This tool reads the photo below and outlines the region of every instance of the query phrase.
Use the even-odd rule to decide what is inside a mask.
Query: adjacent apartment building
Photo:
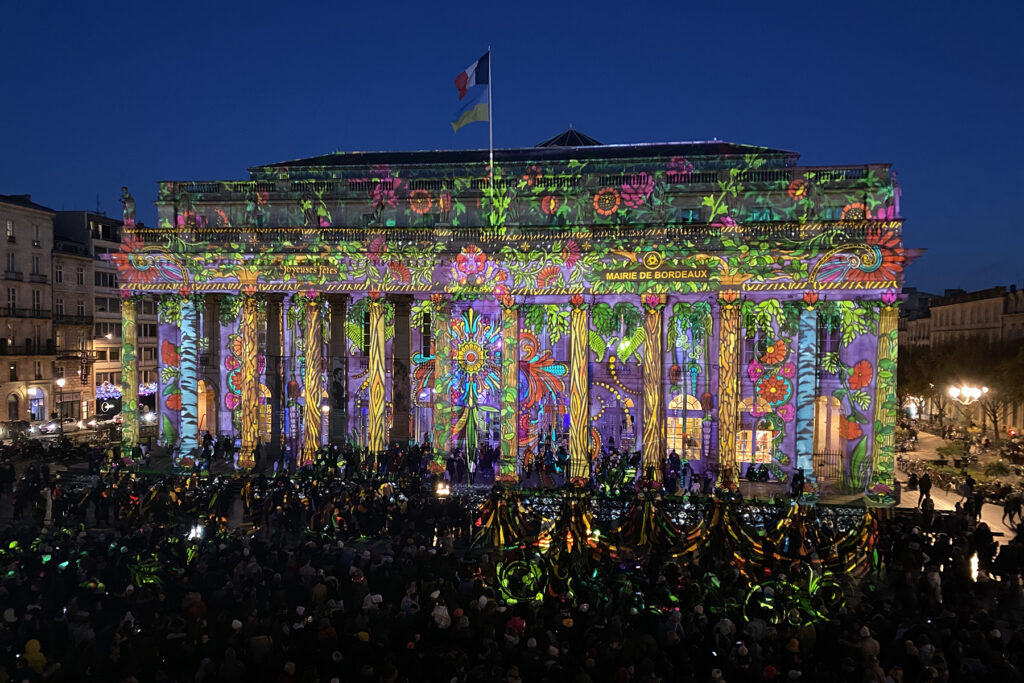
[[[84,245],[88,253],[88,265],[75,265],[75,283],[79,282],[80,267],[85,269],[85,285],[82,290],[88,300],[86,307],[89,317],[87,334],[91,345],[91,374],[89,386],[94,402],[94,411],[101,419],[112,417],[121,411],[121,304],[116,268],[107,257],[120,249],[122,221],[101,214],[84,211],[61,211],[56,214],[55,229],[59,239]],[[140,408],[143,412],[155,410],[158,384],[156,331],[157,313],[154,299],[141,302],[137,315]],[[76,312],[81,307],[76,299]]]
[[[43,421],[58,410],[54,388],[56,348],[51,310],[52,293],[51,274],[54,211],[32,201],[30,195],[0,195],[0,227],[3,231],[4,303],[0,311],[0,395],[6,404],[5,420]]]

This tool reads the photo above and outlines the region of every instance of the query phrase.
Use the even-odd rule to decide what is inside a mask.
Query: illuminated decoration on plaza
[[[765,465],[774,481],[787,482],[801,467],[810,501],[823,492],[863,492],[874,505],[892,503],[896,307],[909,254],[903,249],[898,187],[888,165],[800,167],[796,153],[724,142],[564,146],[555,138],[536,148],[495,150],[492,176],[486,151],[342,153],[252,168],[249,180],[160,183],[157,228],[126,223],[121,253],[114,255],[126,303],[143,293],[160,296],[160,437],[184,453],[198,446],[202,430],[239,435],[245,466],[259,443],[307,463],[321,443],[351,438],[375,450],[412,440],[471,451],[484,442],[500,448],[503,481],[513,481],[548,443],[568,449],[570,475],[586,477],[600,444],[643,453],[644,474],[660,480],[665,453],[674,450],[724,488],[733,488],[749,466]],[[131,335],[126,335],[125,386],[137,386]],[[124,409],[126,448],[135,442],[138,413]],[[125,307],[125,329],[134,325],[134,307]]]

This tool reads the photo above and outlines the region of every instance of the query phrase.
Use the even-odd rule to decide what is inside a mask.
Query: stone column
[[[571,297],[569,340],[570,344],[569,465],[569,478],[580,477],[590,479],[590,422],[588,362],[589,354],[589,311],[581,295],[576,294]]]
[[[200,373],[209,382],[212,376],[215,385],[214,394],[221,400],[214,400],[212,415],[209,410],[210,406],[206,405],[206,420],[205,429],[214,435],[220,435],[222,431],[219,418],[221,405],[224,396],[222,386],[215,379],[220,376],[223,365],[223,360],[221,352],[221,329],[220,318],[222,297],[218,295],[206,295],[205,300],[203,322],[200,330],[201,336],[209,341],[205,354],[200,353]],[[200,425],[200,430],[204,429],[204,425]],[[205,401],[205,396],[199,399]]]
[[[818,490],[814,468],[813,450],[814,445],[816,386],[818,355],[817,312],[812,304],[807,304],[799,316],[797,346],[796,428],[796,455],[797,467],[803,469],[806,483],[810,485],[813,491],[811,498],[816,498]]]
[[[739,382],[741,307],[738,290],[724,290],[719,295],[719,331],[718,448],[719,473],[717,485],[723,488],[738,486],[739,476],[736,459],[737,437],[739,425]]]
[[[299,464],[304,466],[313,464],[322,442],[323,417],[322,406],[324,394],[324,364],[322,299],[313,297],[306,299],[304,306],[305,319],[303,343],[305,403],[303,413],[304,431]]]
[[[519,310],[513,298],[507,295],[502,301],[502,357],[501,378],[502,386],[500,419],[501,451],[500,474],[505,475],[515,475],[518,471],[519,450],[518,435],[518,416],[519,396],[518,392],[519,358]]]
[[[877,346],[877,367],[874,403],[874,424],[871,473],[868,484],[867,499],[874,504],[894,504],[892,491],[894,484],[894,462],[895,458],[894,435],[899,406],[896,391],[896,378],[898,349],[897,308],[890,301],[879,310]]]
[[[393,417],[389,443],[405,448],[409,446],[412,411],[411,390],[411,343],[410,312],[413,295],[394,295],[391,299],[394,309],[394,339],[392,347],[392,413]]]
[[[240,422],[241,444],[238,463],[241,468],[252,469],[255,465],[254,456],[260,433],[259,395],[258,350],[259,301],[253,296],[243,296],[239,328],[241,340],[241,366],[240,370],[241,384]]]
[[[122,319],[122,346],[121,353],[122,375],[122,433],[121,458],[131,457],[133,448],[138,444],[139,432],[138,387],[136,310],[136,302],[134,297],[123,298],[121,307]]]
[[[449,389],[449,384],[451,377],[451,365],[450,302],[442,295],[434,293],[431,297],[432,313],[432,337],[434,349],[434,380],[432,414],[434,460],[443,463],[446,457],[451,434],[451,407]]]
[[[385,302],[381,300],[380,292],[371,292],[369,306],[370,337],[369,342],[369,429],[368,447],[371,457],[375,458],[386,449],[387,442],[386,428],[385,353]]]
[[[181,423],[180,434],[182,455],[186,454],[201,445],[198,423],[198,379],[199,373],[198,296],[186,296],[181,300],[180,349],[180,359]]]
[[[655,481],[662,481],[666,454],[666,424],[664,390],[664,337],[663,314],[667,297],[663,294],[648,294],[643,296],[644,318],[644,346],[642,364],[642,375],[643,435],[642,447],[643,459],[642,476],[647,477],[650,473]]]
[[[330,316],[329,361],[331,374],[329,380],[331,407],[329,415],[329,442],[334,443],[342,443],[346,441],[348,430],[348,388],[347,315],[347,294],[329,296]]]
[[[283,329],[283,295],[275,294],[268,297],[267,308],[267,362],[266,375],[271,404],[271,440],[267,455],[273,458],[279,457],[282,445],[282,427],[284,406],[283,351],[282,341]]]

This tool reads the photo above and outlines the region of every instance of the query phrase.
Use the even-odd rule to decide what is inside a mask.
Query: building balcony
[[[31,307],[33,308],[25,308],[10,306],[0,308],[0,317],[28,318],[47,319],[51,317],[51,312],[46,309]]]
[[[68,325],[72,326],[76,325],[91,326],[93,323],[93,316],[89,315],[73,315],[58,313],[54,313],[52,320],[55,324]]]
[[[45,283],[49,280],[46,275],[41,273],[31,273],[29,276],[29,281],[37,283]]]
[[[23,275],[20,271],[6,270],[3,277],[7,280],[16,281],[20,281],[23,279]]]
[[[95,362],[96,352],[85,349],[75,348],[57,347],[56,352],[57,360],[75,360],[89,362]]]
[[[0,338],[0,356],[52,356],[56,354],[56,350],[53,340],[46,340],[46,342],[41,344],[27,344],[19,345],[6,343],[6,339]]]

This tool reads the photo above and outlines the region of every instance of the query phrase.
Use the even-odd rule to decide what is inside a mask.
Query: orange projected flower
[[[541,209],[544,214],[551,215],[555,214],[557,212],[560,202],[559,197],[552,195],[545,195],[541,201]]]
[[[857,202],[846,205],[843,209],[841,216],[841,220],[851,220],[864,220],[870,216],[870,211],[865,204]]]
[[[762,363],[771,364],[781,363],[788,356],[789,350],[785,340],[775,340],[766,348],[764,353],[761,358]]]
[[[617,212],[621,203],[621,198],[619,192],[613,188],[607,187],[597,192],[594,197],[593,204],[596,212],[603,216],[609,216]]]
[[[858,423],[848,418],[842,418],[839,423],[839,430],[841,438],[848,440],[856,439],[863,434],[861,427]]]
[[[410,207],[416,214],[425,214],[432,208],[433,200],[429,191],[421,189],[411,191],[409,200]]]
[[[542,288],[550,286],[558,276],[560,272],[559,268],[554,266],[546,266],[538,273],[537,280],[537,286]]]
[[[873,375],[873,369],[870,362],[866,360],[861,360],[854,366],[849,379],[849,387],[852,389],[860,389],[866,386],[871,382]]]
[[[808,195],[810,188],[809,184],[805,179],[799,178],[792,181],[789,185],[787,191],[788,194],[792,199],[797,200],[804,198]]]

